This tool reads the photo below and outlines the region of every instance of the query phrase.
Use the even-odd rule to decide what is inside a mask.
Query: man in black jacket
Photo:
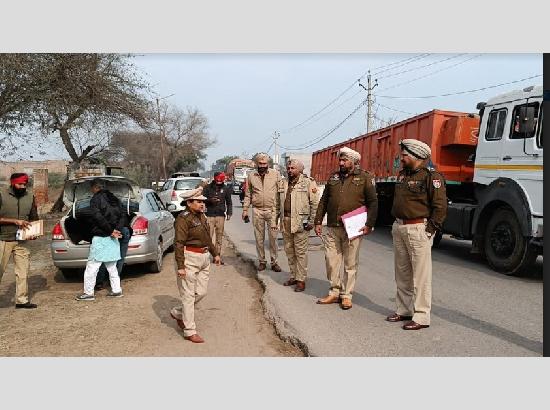
[[[91,190],[94,194],[90,202],[90,208],[94,215],[94,219],[101,219],[102,216],[113,228],[120,232],[122,236],[119,240],[120,247],[121,259],[117,261],[117,270],[120,277],[132,232],[130,225],[131,218],[123,207],[121,201],[113,194],[109,190],[105,189],[104,181],[100,179],[93,179],[91,186]],[[104,264],[101,266],[97,276],[95,289],[96,291],[104,289],[108,280],[108,273]]]
[[[232,213],[232,203],[231,190],[225,184],[225,174],[222,172],[216,172],[214,175],[214,180],[204,188],[203,195],[207,198],[205,202],[207,207],[206,215],[210,229],[210,234],[215,246],[217,253],[221,256],[222,243],[225,219],[230,220]]]

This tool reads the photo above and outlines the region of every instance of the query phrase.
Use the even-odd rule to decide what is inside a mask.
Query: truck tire
[[[441,241],[443,236],[443,234],[439,229],[435,234],[432,247],[435,248],[439,247]]]
[[[529,245],[529,238],[523,236],[520,225],[515,214],[511,209],[505,208],[498,208],[488,222],[484,238],[484,254],[490,266],[497,271],[509,275],[522,275],[533,265],[537,257],[535,249]]]

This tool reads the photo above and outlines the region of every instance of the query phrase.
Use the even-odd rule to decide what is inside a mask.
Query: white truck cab
[[[508,273],[513,273],[527,268],[542,251],[543,239],[543,147],[542,130],[543,116],[542,112],[543,90],[542,86],[532,86],[499,95],[479,105],[481,120],[475,159],[474,178],[478,208],[473,222],[474,244],[487,258],[493,268]]]

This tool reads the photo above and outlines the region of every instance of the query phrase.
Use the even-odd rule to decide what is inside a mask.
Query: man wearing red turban
[[[217,253],[221,255],[223,237],[225,220],[229,220],[232,215],[232,203],[231,190],[225,184],[226,175],[222,172],[216,172],[212,182],[204,188],[203,195],[207,198],[205,202],[207,207],[206,214],[210,230],[211,238],[215,245]]]
[[[26,229],[30,224],[28,223],[39,219],[36,206],[35,199],[31,190],[27,187],[29,179],[28,175],[24,173],[13,173],[10,178],[10,186],[0,190],[0,281],[9,261],[13,255],[15,267],[16,285],[16,308],[24,308],[29,309],[36,308],[37,305],[29,301],[28,292],[28,276],[30,261],[30,252],[25,245],[25,241],[17,240],[17,233],[18,229]]]

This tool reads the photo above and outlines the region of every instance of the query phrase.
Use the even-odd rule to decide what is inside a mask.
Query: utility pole
[[[367,134],[373,130],[373,120],[374,116],[372,112],[372,106],[374,102],[372,94],[372,90],[378,85],[377,79],[375,79],[375,83],[372,87],[370,69],[367,76],[367,88],[359,82],[360,86],[367,91]]]
[[[277,141],[280,136],[279,132],[277,131],[275,131],[273,136],[274,144],[274,160],[273,158],[274,165],[274,169],[279,170],[279,149]]]

